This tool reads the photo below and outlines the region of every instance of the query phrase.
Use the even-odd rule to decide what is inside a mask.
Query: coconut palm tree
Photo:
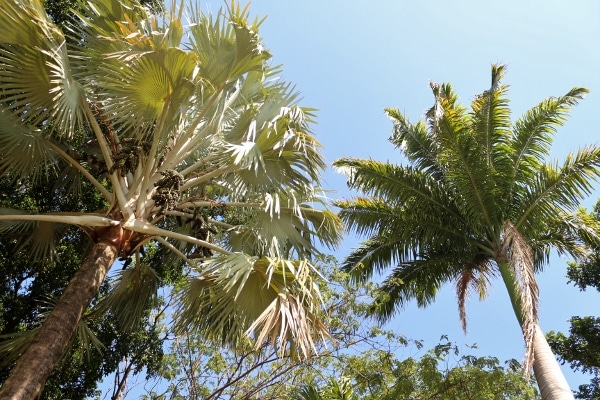
[[[120,307],[125,321],[156,293],[156,275],[143,261],[144,245],[160,246],[178,257],[192,270],[189,283],[179,291],[177,329],[203,329],[207,335],[233,345],[253,337],[258,346],[269,340],[283,352],[291,349],[303,356],[310,352],[315,339],[328,335],[318,316],[320,298],[315,281],[318,275],[310,260],[317,250],[315,240],[334,247],[340,238],[340,219],[320,204],[318,184],[324,164],[318,141],[310,134],[311,110],[298,106],[298,95],[292,86],[277,79],[278,69],[269,65],[270,56],[258,37],[259,20],[249,21],[247,9],[232,3],[228,10],[211,17],[192,7],[185,13],[173,3],[166,15],[155,15],[134,0],[92,0],[84,13],[73,12],[76,21],[70,25],[68,37],[48,18],[40,0],[5,0],[0,5],[0,170],[18,182],[43,179],[53,173],[74,191],[82,178],[90,182],[109,207],[95,212],[57,212],[31,215],[21,210],[0,209],[0,232],[21,234],[36,258],[51,256],[53,239],[69,224],[84,230],[94,242],[79,268],[0,390],[0,399],[34,398],[76,331],[82,316],[116,259],[128,260],[115,288],[100,308]]]
[[[484,298],[488,286],[495,277],[501,276],[522,329],[526,345],[524,370],[528,374],[532,365],[543,399],[573,398],[570,390],[538,324],[538,289],[534,275],[547,263],[552,249],[579,258],[586,258],[589,243],[598,243],[598,227],[577,207],[582,198],[591,191],[591,182],[600,175],[600,147],[585,147],[567,156],[563,164],[546,161],[556,127],[562,124],[568,112],[588,91],[582,88],[574,88],[563,96],[545,99],[512,124],[510,117],[506,87],[501,81],[505,73],[505,65],[493,65],[491,88],[474,98],[470,110],[460,105],[450,84],[431,84],[436,103],[426,114],[426,120],[412,123],[397,109],[385,110],[395,125],[390,141],[406,156],[406,166],[365,159],[341,158],[333,164],[347,175],[349,187],[368,196],[336,202],[341,209],[339,215],[351,230],[369,237],[345,259],[345,268],[350,271],[357,282],[362,282],[394,265],[382,284],[380,294],[373,304],[371,312],[384,322],[408,301],[415,299],[420,307],[431,303],[442,285],[451,281],[456,287],[461,322],[466,330],[465,302],[472,291]]]

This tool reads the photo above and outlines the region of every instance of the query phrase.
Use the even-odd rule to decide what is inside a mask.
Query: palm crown
[[[207,16],[192,7],[186,24],[182,10],[171,9],[169,15],[155,15],[134,1],[94,0],[70,27],[67,37],[48,19],[40,1],[9,0],[0,5],[0,171],[18,180],[44,178],[49,172],[58,174],[76,190],[78,180],[86,178],[105,199],[109,208],[92,213],[52,213],[32,216],[17,210],[0,209],[1,228],[6,232],[49,232],[66,223],[82,227],[93,240],[116,245],[120,258],[134,257],[134,269],[153,276],[139,260],[143,245],[152,240],[171,251],[196,271],[181,297],[180,328],[203,327],[233,343],[245,333],[255,332],[257,341],[271,339],[285,349],[290,342],[308,354],[314,333],[327,334],[316,317],[319,298],[311,256],[318,253],[315,238],[327,246],[336,246],[341,231],[338,218],[321,204],[317,185],[324,165],[319,142],[310,134],[311,110],[298,106],[298,95],[292,86],[276,78],[279,70],[269,65],[270,54],[262,47],[257,31],[260,21],[249,22],[247,11],[232,3],[227,15]],[[43,257],[51,254],[52,235],[34,241],[34,254]],[[110,304],[124,304],[132,298],[130,290],[116,290]],[[122,285],[148,285],[148,280],[133,278],[139,274],[122,274]],[[152,290],[140,288],[139,292],[151,297]]]
[[[397,308],[413,298],[423,307],[433,301],[438,289],[446,282],[455,282],[462,324],[466,327],[465,301],[472,290],[483,298],[490,280],[500,273],[508,287],[517,316],[522,325],[530,357],[533,350],[531,343],[537,323],[538,290],[534,275],[548,260],[551,249],[577,257],[586,257],[589,243],[598,243],[598,229],[583,212],[576,212],[580,200],[591,191],[591,182],[599,176],[600,148],[586,147],[568,156],[562,165],[547,160],[555,127],[562,124],[570,107],[576,104],[588,90],[576,87],[563,96],[544,100],[512,124],[506,95],[508,87],[501,82],[506,68],[501,65],[493,65],[491,88],[474,98],[470,111],[459,104],[457,96],[449,84],[430,84],[436,101],[422,122],[412,123],[396,109],[385,110],[395,125],[391,141],[408,160],[406,166],[349,157],[338,160],[333,164],[348,175],[348,186],[370,196],[336,202],[341,209],[340,217],[357,233],[369,236],[344,262],[357,281],[363,281],[386,269],[390,263],[396,264],[381,286],[381,294],[373,306],[373,312],[383,321],[389,319]]]

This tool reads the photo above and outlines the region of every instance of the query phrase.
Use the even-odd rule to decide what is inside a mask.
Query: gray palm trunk
[[[536,322],[533,340],[533,369],[535,378],[543,400],[567,400],[574,399],[573,394],[556,359],[554,354],[549,346],[541,327]],[[521,327],[523,328],[523,317],[520,302],[517,296],[517,292],[516,288],[519,284],[506,263],[499,263],[501,273],[509,295],[514,312]]]
[[[543,332],[538,323],[534,338],[534,354],[533,369],[543,400],[563,400],[574,399],[572,392],[548,343]]]
[[[81,266],[74,275],[54,308],[42,325],[32,342],[13,367],[10,375],[0,389],[0,400],[26,400],[35,399],[41,392],[46,380],[60,360],[75,332],[81,317],[100,287],[117,256],[118,252],[116,245],[105,241],[98,241],[85,256]]]

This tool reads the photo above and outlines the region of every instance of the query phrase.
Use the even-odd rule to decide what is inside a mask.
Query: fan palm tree
[[[538,324],[538,289],[534,274],[547,263],[552,249],[577,258],[585,258],[588,252],[587,244],[599,242],[598,227],[583,211],[577,211],[579,202],[591,189],[591,182],[600,175],[600,147],[585,147],[567,156],[563,164],[546,161],[556,127],[562,124],[568,112],[588,91],[582,88],[574,88],[563,96],[545,99],[512,124],[510,117],[506,87],[501,81],[505,73],[505,65],[493,65],[491,88],[474,98],[469,111],[458,103],[457,96],[449,84],[431,84],[436,103],[426,114],[426,120],[412,123],[397,109],[385,110],[395,125],[391,141],[408,160],[405,166],[365,159],[341,158],[333,164],[347,175],[349,187],[368,196],[338,201],[340,216],[350,229],[369,238],[348,256],[344,263],[356,281],[362,282],[394,265],[382,284],[380,294],[372,304],[372,311],[383,323],[408,301],[415,299],[420,307],[431,303],[442,285],[448,282],[455,283],[462,326],[466,329],[465,301],[472,291],[484,299],[489,282],[499,275],[504,282],[526,343],[524,370],[527,375],[532,366],[544,399],[573,398],[570,390]]]
[[[76,20],[70,25],[68,37],[48,18],[40,0],[5,0],[0,5],[0,173],[18,182],[43,179],[53,173],[75,191],[82,178],[90,181],[109,206],[94,213],[59,212],[31,215],[19,210],[0,209],[0,231],[6,234],[18,232],[37,258],[51,257],[53,240],[66,224],[82,228],[94,242],[79,268],[0,390],[0,399],[34,398],[76,331],[82,315],[117,258],[129,259],[114,291],[102,303],[104,308],[119,307],[124,320],[156,291],[156,274],[142,261],[143,245],[151,242],[173,253],[193,270],[189,284],[180,290],[177,329],[204,329],[207,335],[234,344],[252,336],[258,345],[269,340],[283,352],[292,349],[301,355],[310,353],[314,339],[328,335],[317,314],[320,303],[311,256],[317,252],[315,239],[330,247],[339,242],[341,223],[336,215],[320,205],[318,184],[324,164],[318,141],[310,134],[311,110],[298,106],[298,94],[289,84],[278,80],[257,32],[261,21],[248,19],[247,9],[234,4],[214,18],[190,7],[187,18],[174,3],[166,15],[155,15],[134,0],[92,0],[84,13],[73,12]]]

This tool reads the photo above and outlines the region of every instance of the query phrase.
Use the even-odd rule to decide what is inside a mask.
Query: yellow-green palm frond
[[[552,218],[556,212],[565,213],[575,211],[583,198],[591,193],[593,187],[592,182],[600,178],[600,148],[593,146],[589,146],[580,149],[575,153],[568,154],[562,166],[549,164],[545,164],[537,170],[535,175],[528,179],[528,186],[520,188],[520,197],[515,197],[516,201],[512,206],[520,211],[514,225],[522,232],[528,226],[534,226],[531,221]]]
[[[197,56],[201,66],[200,75],[205,80],[215,89],[220,89],[231,86],[243,75],[253,71],[262,71],[265,66],[265,62],[270,58],[270,54],[262,47],[258,33],[259,21],[249,24],[247,10],[239,7],[232,7],[229,11],[230,15],[226,18],[222,13],[215,17],[196,12],[191,12],[190,39],[190,48]]]
[[[6,111],[0,111],[0,173],[13,175],[15,180],[24,179],[29,177],[36,182],[51,169],[56,159],[56,154],[47,145],[43,132],[39,129],[32,129],[19,122],[15,116],[11,115]]]
[[[550,154],[550,146],[557,127],[562,125],[565,121],[571,108],[576,105],[589,91],[584,88],[573,88],[567,94],[557,97],[549,97],[530,109],[514,123],[514,132],[509,143],[510,159],[514,169],[513,175],[509,177],[516,182],[527,179],[527,175],[534,175],[539,167]],[[524,178],[518,178],[520,173]]]
[[[321,298],[316,281],[320,276],[312,265],[305,261],[290,261],[269,257],[255,258],[240,253],[211,260],[204,265],[200,276],[192,280],[180,293],[180,307],[178,311],[176,328],[180,330],[197,329],[208,337],[233,346],[243,337],[249,334],[255,338],[257,347],[269,340],[283,352],[292,344],[304,351],[311,351],[314,346],[314,337],[321,338],[327,335],[325,328],[317,317],[321,306]],[[296,317],[297,321],[289,320],[288,317]]]
[[[398,149],[409,159],[417,169],[427,170],[431,174],[435,176],[440,180],[443,179],[443,170],[438,162],[439,143],[433,136],[428,133],[427,126],[422,120],[415,123],[411,123],[408,118],[401,113],[399,109],[385,108],[386,113],[393,123],[393,132],[389,140]]]
[[[36,127],[50,123],[56,133],[70,135],[80,126],[83,117],[81,105],[82,93],[80,86],[71,73],[70,62],[64,37],[60,29],[52,23],[38,0],[31,1],[7,0],[0,5],[0,24],[3,28],[0,33],[0,78],[2,82],[2,102],[26,125]]]

